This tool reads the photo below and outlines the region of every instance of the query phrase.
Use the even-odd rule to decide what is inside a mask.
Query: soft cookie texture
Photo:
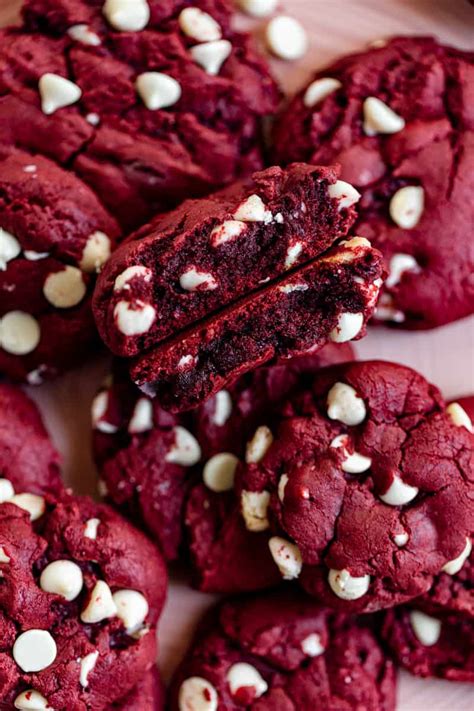
[[[442,569],[453,566],[465,549],[473,528],[473,439],[468,430],[453,423],[438,390],[413,370],[396,364],[372,361],[329,367],[316,375],[311,389],[290,401],[279,426],[268,431],[259,448],[254,447],[245,467],[236,477],[247,528],[272,531],[269,548],[283,579],[298,579],[304,588],[328,605],[349,611],[372,611],[409,600],[426,592]]]
[[[297,266],[304,264],[326,250],[338,239],[346,235],[355,218],[353,203],[344,205],[343,199],[334,193],[340,186],[335,169],[295,164],[285,170],[275,167],[254,174],[251,180],[236,184],[205,199],[185,202],[173,212],[159,217],[127,240],[102,272],[94,297],[94,311],[101,336],[112,351],[120,356],[134,356],[180,330]]]
[[[126,698],[107,707],[107,711],[139,711],[162,711],[165,707],[165,695],[163,685],[156,669],[152,668],[145,675],[132,692],[126,696]]]
[[[63,488],[60,476],[60,463],[59,454],[51,442],[43,424],[41,417],[35,405],[19,388],[5,384],[0,384],[0,501],[6,501],[16,494],[31,493],[37,495],[53,494],[59,495]]]
[[[18,151],[2,154],[3,144],[0,153],[0,372],[14,379],[36,385],[83,360],[98,343],[91,307],[91,294],[97,272],[109,256],[119,232],[116,222],[107,212],[92,191],[72,173],[62,169],[47,158]]]
[[[194,412],[182,416],[171,415],[160,408],[157,402],[146,397],[129,381],[122,368],[116,367],[113,380],[99,391],[92,406],[94,454],[109,501],[147,530],[158,543],[166,558],[175,559],[183,542],[184,523],[187,529],[185,540],[190,547],[197,585],[203,589],[237,591],[262,587],[279,581],[268,550],[268,536],[250,536],[240,516],[238,502],[233,494],[233,472],[239,460],[244,458],[246,443],[262,421],[267,421],[268,413],[278,408],[288,394],[300,387],[322,366],[352,358],[350,344],[329,344],[316,355],[297,358],[259,369],[245,375],[226,390],[221,391]]]
[[[60,497],[45,496],[39,504],[34,515],[13,499],[0,505],[0,566],[2,577],[0,597],[2,635],[0,645],[0,696],[9,708],[27,708],[28,695],[58,711],[84,711],[89,708],[109,709],[112,702],[122,700],[140,683],[156,658],[156,623],[164,601],[166,586],[166,573],[163,562],[151,542],[110,508],[87,499],[64,494]]]
[[[474,116],[470,94],[474,73],[474,54],[437,44],[432,38],[394,38],[378,48],[344,58],[316,74],[311,82],[290,104],[278,123],[274,136],[276,162],[283,163],[302,160],[318,164],[340,163],[342,179],[350,182],[362,193],[356,230],[384,253],[389,274],[377,313],[379,321],[406,328],[432,328],[472,314],[474,299],[472,274],[474,263],[470,229],[474,218],[471,197],[474,187]]]
[[[368,711],[392,711],[395,707],[395,670],[379,645],[367,620],[357,622],[343,615],[331,612],[293,590],[293,594],[280,593],[226,602],[207,616],[200,625],[193,643],[175,676],[170,690],[170,710],[237,711],[243,707],[257,711],[276,709],[287,711],[311,711],[319,707],[333,710],[362,708]]]
[[[405,667],[413,674],[424,677],[439,677],[454,681],[474,682],[474,651],[472,642],[474,637],[474,619],[468,616],[452,614],[427,613],[416,607],[401,606],[387,612],[381,633],[396,661]]]
[[[22,28],[3,30],[0,43],[0,125],[4,142],[47,155],[71,167],[89,184],[126,229],[142,224],[152,215],[193,195],[200,195],[263,166],[262,118],[275,112],[280,94],[262,58],[258,55],[249,36],[231,29],[232,5],[226,0],[198,0],[191,5],[180,0],[97,0],[25,0]]]

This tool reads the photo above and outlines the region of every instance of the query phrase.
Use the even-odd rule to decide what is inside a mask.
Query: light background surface
[[[293,64],[273,60],[273,67],[286,92],[293,93],[307,81],[314,69],[320,68],[342,54],[362,48],[374,40],[396,34],[433,34],[441,40],[474,51],[474,8],[465,0],[285,0],[280,3],[283,10],[303,21],[312,44],[304,59]],[[357,347],[358,357],[396,360],[417,369],[441,388],[447,398],[474,392],[474,319],[467,319],[431,332],[407,333],[385,329],[373,329]],[[29,391],[40,406],[55,441],[63,456],[65,480],[80,493],[95,493],[96,474],[90,455],[90,402],[107,368],[107,360],[100,358],[52,383]],[[213,597],[192,591],[187,587],[185,571],[173,570],[168,602],[160,627],[160,665],[166,680],[181,657],[198,617],[213,601]],[[397,711],[416,711],[427,708],[431,711],[472,711],[474,707],[474,686],[431,680],[419,680],[402,671],[399,682]],[[20,0],[0,0],[0,25],[13,21],[18,15]],[[236,20],[239,26],[250,28],[260,35],[265,21],[251,21],[241,15]]]

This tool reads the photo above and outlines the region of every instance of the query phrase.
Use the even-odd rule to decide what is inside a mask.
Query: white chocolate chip
[[[204,69],[206,73],[212,76],[218,75],[222,66],[232,52],[232,44],[227,40],[220,40],[206,42],[195,46],[190,49],[190,53],[194,61]]]
[[[405,127],[405,120],[397,114],[386,104],[376,97],[369,97],[364,100],[363,107],[363,117],[364,115],[363,130],[367,136],[373,136],[377,134],[393,134],[399,132]]]
[[[292,267],[298,259],[303,249],[303,245],[301,242],[297,242],[292,245],[288,247],[285,259],[285,269],[288,269]]]
[[[166,74],[159,72],[144,72],[137,77],[135,86],[138,93],[143,102],[148,109],[154,111],[172,106],[178,102],[181,97],[182,92],[180,83],[172,77]]]
[[[8,262],[16,258],[21,252],[21,246],[18,240],[10,233],[0,227],[0,271],[6,271]]]
[[[81,591],[83,586],[83,575],[80,567],[74,562],[67,560],[58,560],[51,563],[45,567],[41,574],[40,581],[40,586],[43,591],[59,595],[69,602],[77,598]]]
[[[379,498],[386,504],[394,506],[400,506],[408,503],[414,499],[417,496],[419,489],[404,482],[399,475],[395,474],[394,473],[392,482],[385,493],[380,495]]]
[[[362,328],[364,321],[364,317],[363,313],[356,313],[344,312],[339,315],[337,324],[333,330],[329,333],[330,340],[337,343],[341,343],[349,341],[356,337]]]
[[[72,26],[66,31],[70,38],[83,44],[91,46],[101,46],[101,39],[96,33],[91,30],[87,24],[80,23]]]
[[[24,250],[23,254],[26,259],[30,261],[38,261],[49,257],[49,252],[39,252],[31,250]]]
[[[85,609],[81,612],[80,619],[87,624],[94,624],[117,615],[117,608],[113,598],[112,593],[108,585],[104,581],[98,580],[91,593],[89,601]]]
[[[39,323],[34,317],[27,313],[18,310],[9,312],[0,319],[0,347],[8,353],[15,355],[25,355],[35,350],[40,341],[41,335]]]
[[[37,166],[34,164],[30,164],[25,166],[24,165],[23,172],[33,174],[37,172]]]
[[[57,308],[70,308],[80,303],[86,294],[87,289],[80,269],[72,266],[65,266],[61,271],[50,273],[47,277],[43,285],[43,293],[48,302]]]
[[[464,409],[459,403],[453,402],[447,406],[446,411],[447,414],[453,423],[455,425],[459,427],[465,427],[471,434],[474,430],[472,422],[466,411]]]
[[[93,428],[103,433],[110,434],[117,432],[118,427],[104,419],[108,409],[109,403],[109,395],[108,391],[102,391],[97,394],[92,402],[91,415]]]
[[[312,633],[302,640],[301,645],[302,650],[307,656],[311,657],[315,657],[319,656],[324,653],[325,649],[322,644],[320,635],[316,633]]]
[[[470,539],[466,537],[466,542],[465,546],[459,555],[454,559],[448,562],[442,567],[442,571],[450,575],[454,575],[458,573],[462,568],[465,562],[470,555],[472,550],[472,544]]]
[[[183,466],[192,466],[198,463],[201,457],[201,449],[195,437],[187,430],[183,427],[178,425],[173,430],[175,437],[175,441],[172,447],[165,456],[165,461]]]
[[[238,0],[238,5],[240,9],[251,16],[259,18],[271,15],[275,10],[278,4],[278,0]]]
[[[286,294],[295,292],[296,291],[305,291],[309,288],[307,284],[301,283],[297,283],[295,284],[288,284],[278,287],[279,291]]]
[[[232,399],[229,392],[226,390],[222,390],[217,392],[214,398],[214,412],[212,418],[212,422],[216,425],[220,427],[226,423],[232,412],[233,406]]]
[[[269,521],[267,515],[270,499],[270,495],[268,491],[256,492],[243,490],[241,494],[241,509],[247,530],[254,532],[266,531],[269,527]]]
[[[256,668],[247,663],[236,663],[231,666],[226,675],[226,679],[228,683],[232,697],[238,693],[240,689],[248,687],[253,688],[254,692],[254,699],[258,698],[264,694],[268,689],[268,685]]]
[[[339,243],[339,247],[343,246],[349,250],[353,250],[359,248],[371,248],[371,242],[367,239],[363,237],[357,236],[347,240],[345,240]]]
[[[139,434],[151,430],[153,427],[153,406],[151,401],[147,398],[141,398],[137,400],[129,423],[128,430],[129,434]]]
[[[232,489],[234,484],[234,475],[239,462],[238,458],[233,454],[224,452],[215,455],[208,460],[205,465],[203,471],[203,480],[206,486],[211,490],[218,493]]]
[[[181,11],[178,19],[179,25],[183,33],[195,40],[199,42],[207,42],[221,39],[221,30],[220,25],[216,22],[212,16],[198,8],[191,8],[189,7]]]
[[[409,539],[409,536],[407,532],[402,532],[404,533],[395,534],[393,538],[393,539],[395,543],[398,547],[402,547],[405,546]]]
[[[11,500],[15,494],[14,488],[10,481],[4,478],[0,478],[0,504]]]
[[[420,643],[425,646],[433,646],[438,642],[441,632],[441,621],[420,611],[412,610],[410,613],[410,622],[413,632]]]
[[[27,493],[20,493],[12,497],[9,502],[13,504],[29,513],[31,521],[36,521],[43,515],[46,509],[44,498],[38,495]]]
[[[342,83],[337,79],[329,77],[314,80],[307,88],[303,98],[303,102],[306,107],[313,107],[321,102],[331,94],[342,87]]]
[[[96,231],[89,235],[82,253],[81,261],[79,265],[82,270],[88,273],[99,272],[101,268],[107,261],[111,254],[111,240],[106,234],[100,231]]]
[[[327,403],[328,407],[327,412],[329,418],[333,420],[337,420],[349,426],[354,426],[360,424],[365,418],[367,414],[365,403],[352,386],[337,381],[327,394]]]
[[[114,309],[114,316],[118,330],[126,336],[134,336],[143,334],[149,331],[156,319],[156,309],[151,305],[139,300],[132,304],[124,300],[117,303]]]
[[[69,106],[77,102],[81,98],[82,92],[78,85],[61,76],[51,73],[46,73],[40,77],[38,86],[41,98],[41,105],[43,113],[47,115],[51,115],[61,108]]]
[[[198,359],[190,354],[182,356],[181,356],[178,362],[177,367],[180,369],[185,369],[189,367],[194,367],[196,364]]]
[[[14,644],[12,652],[16,663],[25,673],[38,672],[48,668],[55,660],[57,655],[57,649],[55,641],[48,631],[37,629],[31,629],[19,635]]]
[[[368,590],[370,583],[370,576],[368,575],[357,577],[352,576],[347,569],[340,570],[330,569],[328,577],[328,581],[332,590],[340,599],[347,600],[355,600],[365,595]]]
[[[424,189],[419,186],[405,186],[394,193],[390,201],[389,208],[390,215],[393,221],[402,229],[412,229],[417,225],[422,215],[424,208]]]
[[[54,711],[48,703],[47,699],[34,689],[30,689],[23,692],[16,697],[14,703],[14,707],[20,711]]]
[[[146,0],[106,0],[103,6],[102,11],[108,22],[113,28],[119,31],[130,32],[140,31],[144,29],[148,23],[150,18],[150,9]]]
[[[82,687],[87,688],[88,686],[88,679],[89,675],[95,667],[97,660],[99,656],[99,652],[95,651],[87,655],[80,660],[80,683]]]
[[[375,317],[380,320],[385,321],[390,321],[396,323],[403,323],[405,320],[405,314],[401,311],[395,308],[393,299],[389,293],[382,293],[375,312]]]
[[[285,501],[284,500],[286,486],[287,486],[289,479],[288,475],[284,474],[280,477],[278,485],[278,497],[281,502]]]
[[[338,179],[334,184],[329,185],[328,192],[330,198],[338,200],[338,212],[355,204],[360,200],[361,194],[349,183]]]
[[[1,545],[0,548],[0,563],[4,564],[8,564],[9,563],[11,559],[6,553],[3,547]],[[1,574],[0,576],[1,578]]]
[[[217,247],[238,237],[247,229],[247,225],[244,222],[236,220],[228,220],[219,225],[214,227],[210,234],[210,240],[213,247]]]
[[[289,580],[298,578],[301,572],[303,562],[300,550],[296,545],[280,537],[275,536],[269,539],[269,549],[274,561],[278,567],[284,580]]]
[[[399,253],[392,256],[389,263],[389,274],[385,282],[386,287],[391,288],[399,284],[404,273],[408,271],[415,273],[419,273],[421,271],[418,263],[414,257],[408,254]]]
[[[100,519],[96,518],[92,518],[86,521],[84,532],[84,536],[89,539],[93,540],[97,540],[97,534],[98,528],[100,524]]]
[[[267,426],[259,426],[257,429],[252,439],[247,443],[245,460],[247,464],[260,462],[264,457],[273,442],[273,436],[270,430]]]
[[[263,222],[268,223],[272,218],[271,213],[266,208],[261,198],[256,194],[252,194],[242,202],[234,213],[233,217],[236,220],[244,222]]]
[[[100,118],[99,114],[93,112],[88,114],[87,114],[85,118],[88,123],[93,126],[98,126],[100,123]]]
[[[276,57],[287,60],[294,60],[299,59],[304,56],[308,48],[308,39],[307,34],[302,24],[292,17],[281,15],[271,19],[267,25],[265,34],[267,46]]]
[[[48,367],[44,364],[40,364],[37,368],[29,372],[26,377],[28,384],[35,386],[41,385],[44,381],[44,377],[47,372],[48,374]]]
[[[113,600],[117,609],[117,615],[124,625],[128,634],[133,634],[141,628],[149,612],[149,606],[147,601],[143,594],[137,591],[125,589],[120,590],[113,594]]]
[[[195,290],[206,291],[216,289],[218,285],[212,274],[199,271],[193,267],[182,274],[179,280],[181,288],[187,291],[197,291]]]
[[[149,283],[152,277],[152,271],[147,267],[139,265],[127,267],[121,274],[116,277],[114,284],[114,292],[118,292],[124,290],[130,289],[129,283],[134,279],[137,278],[143,279],[144,283]]]
[[[205,679],[200,677],[195,676],[187,679],[181,684],[178,701],[179,711],[217,711],[219,705],[217,692],[213,685]]]
[[[342,470],[348,473],[357,474],[367,471],[371,466],[372,462],[371,458],[367,457],[356,452],[350,453],[347,449],[347,445],[349,439],[347,435],[338,435],[330,442],[330,447],[335,448],[342,448],[345,458],[341,465]]]

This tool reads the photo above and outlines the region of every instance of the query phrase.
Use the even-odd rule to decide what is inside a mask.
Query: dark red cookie
[[[113,704],[106,711],[162,711],[165,707],[165,694],[162,682],[156,669],[152,668],[137,685],[133,691],[123,700]]]
[[[90,304],[95,273],[108,258],[118,233],[118,226],[90,189],[70,172],[64,170],[46,158],[17,151],[0,158],[0,372],[18,380],[23,380],[36,385],[83,360],[98,342]]]
[[[312,711],[317,708],[339,711],[343,709],[363,709],[367,711],[392,711],[395,707],[395,669],[379,645],[367,621],[358,622],[343,615],[333,613],[295,591],[226,602],[209,615],[199,627],[194,641],[173,680],[170,693],[170,711],[235,711],[244,707],[256,711],[297,711]]]
[[[330,341],[340,342],[361,338],[364,334],[367,320],[371,317],[378,294],[383,272],[380,253],[371,249],[369,241],[359,238],[354,238],[341,244],[313,262],[288,276],[239,301],[133,360],[130,367],[131,377],[143,391],[152,396],[157,396],[162,406],[171,411],[182,411],[195,407],[245,372],[276,357],[290,358],[296,355],[315,352]]]
[[[156,624],[164,601],[166,589],[166,571],[161,558],[152,543],[110,508],[87,499],[64,494],[60,497],[31,497],[27,500],[5,502],[0,505],[0,565],[2,576],[0,591],[0,697],[8,708],[32,708],[46,708],[47,704],[58,711],[81,711],[86,708],[105,709],[132,691],[151,667],[156,657]]]
[[[381,632],[396,661],[405,667],[413,674],[424,677],[439,677],[454,681],[474,682],[474,618],[466,616],[453,614],[429,615],[419,609],[402,606],[387,612]]]
[[[94,297],[94,310],[100,334],[111,350],[121,356],[137,355],[179,331],[283,274],[293,267],[300,266],[327,250],[338,239],[346,235],[355,218],[354,204],[358,194],[344,198],[351,189],[340,182],[334,169],[295,164],[284,170],[274,167],[253,175],[252,180],[234,185],[205,199],[184,202],[180,207],[139,230],[115,254],[101,274]]]
[[[14,496],[29,492],[38,495],[52,494],[59,495],[63,488],[60,476],[59,455],[50,440],[36,406],[19,388],[0,383],[0,503]]]
[[[261,427],[247,450],[247,465],[238,480],[241,490],[241,509],[248,528],[273,532],[269,547],[283,578],[299,580],[305,589],[332,607],[353,611],[371,611],[397,604],[425,593],[441,570],[460,556],[474,527],[474,513],[472,508],[474,448],[471,433],[451,422],[439,391],[413,370],[396,364],[373,361],[330,367],[316,376],[311,390],[289,402],[285,417],[274,431]]]
[[[316,74],[312,83],[293,100],[279,121],[275,133],[276,163],[288,163],[296,160],[322,164],[340,163],[342,179],[351,182],[362,194],[356,231],[369,239],[384,253],[389,274],[377,313],[379,320],[407,328],[432,328],[472,314],[474,301],[474,260],[469,226],[474,218],[471,197],[474,187],[474,115],[470,95],[474,74],[474,54],[443,46],[426,37],[402,37],[355,55],[348,56]]]
[[[21,29],[3,31],[0,46],[0,125],[6,142],[68,162],[95,191],[126,228],[136,227],[160,210],[167,209],[191,195],[201,195],[263,166],[262,118],[275,112],[280,94],[249,36],[232,30],[232,8],[228,0],[197,0],[192,7],[180,0],[151,0],[91,2],[87,0],[26,0],[23,11],[24,25]]]
[[[189,531],[190,543],[202,588],[227,589],[234,592],[255,585],[242,567],[234,566],[235,555],[224,559],[229,545],[238,550],[237,535],[242,541],[242,549],[239,555],[248,558],[248,533],[243,526],[231,492],[232,484],[230,480],[224,489],[217,483],[220,493],[201,484],[199,463],[209,461],[215,454],[226,453],[222,465],[244,455],[245,443],[270,408],[277,408],[284,398],[322,365],[351,359],[352,351],[348,344],[329,344],[317,355],[298,358],[248,373],[226,391],[222,391],[195,412],[188,415],[174,416],[162,410],[156,402],[145,398],[118,367],[115,372],[113,382],[102,389],[95,398],[92,409],[94,454],[107,495],[107,499],[149,532],[158,543],[167,559],[176,558],[182,541],[185,514]],[[277,580],[265,539],[261,544],[262,557],[268,560],[266,565],[255,563],[264,576],[270,574],[270,581]],[[236,531],[230,529],[226,546],[222,546],[224,534],[228,527],[227,516],[219,514],[223,507],[233,509]],[[203,534],[203,526],[219,528],[222,535],[209,537]],[[203,499],[210,502],[209,508],[203,507]],[[243,582],[234,582],[242,576]],[[185,505],[189,493],[190,503]]]

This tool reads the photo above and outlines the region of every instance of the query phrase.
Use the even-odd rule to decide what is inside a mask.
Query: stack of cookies
[[[21,25],[0,30],[0,586],[0,709],[31,711],[271,711],[395,711],[397,666],[419,676],[474,683],[474,615],[472,545],[474,530],[474,397],[447,403],[438,388],[408,366],[380,360],[358,361],[352,345],[372,328],[382,340],[388,329],[435,329],[474,312],[474,252],[472,246],[474,171],[474,56],[425,37],[395,37],[319,71],[291,101],[285,101],[252,37],[236,30],[230,0],[24,0]],[[62,481],[61,460],[36,407],[19,384],[39,385],[99,356],[109,352],[109,373],[92,401],[92,447],[102,501],[76,494]],[[157,669],[157,626],[177,560],[193,588],[225,597],[199,624],[193,641],[166,690]],[[272,53],[285,60],[302,57],[308,45],[305,30],[295,19],[275,14],[275,0],[239,0],[239,8],[256,17],[274,16],[266,23],[266,42]]]

